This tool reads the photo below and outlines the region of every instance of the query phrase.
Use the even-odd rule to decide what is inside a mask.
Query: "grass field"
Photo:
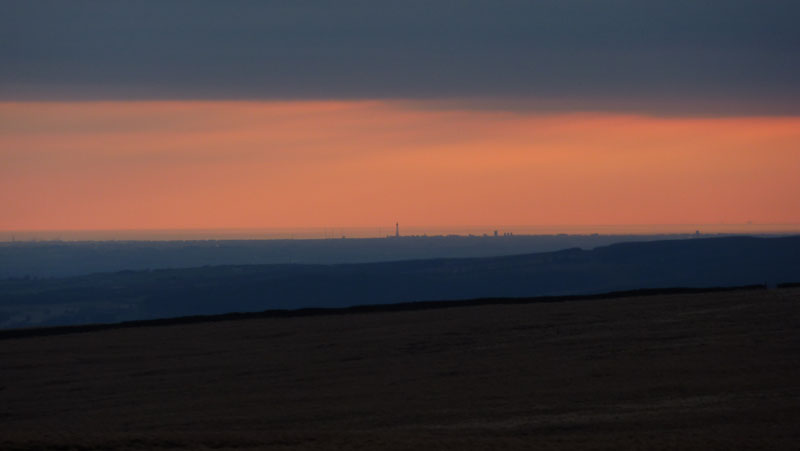
[[[0,340],[0,449],[622,449],[796,449],[800,435],[800,288],[694,293],[519,305],[489,305],[423,310],[284,318],[263,318],[163,326],[148,326]]]

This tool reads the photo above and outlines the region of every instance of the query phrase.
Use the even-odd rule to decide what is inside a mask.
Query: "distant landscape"
[[[773,286],[800,281],[800,236],[771,238],[729,237],[617,243],[588,250],[575,247],[556,251],[494,257],[421,259],[372,263],[318,264],[211,265],[191,268],[130,270],[57,278],[23,276],[0,280],[0,325],[4,328],[88,324],[280,309],[335,308],[372,304],[484,298],[550,296],[602,293],[625,290],[685,287],[727,287],[749,285]],[[184,257],[198,251],[212,257],[213,244],[187,245],[145,243],[145,255],[154,249]],[[138,246],[126,242],[121,249],[112,245],[98,245],[99,249],[130,256],[135,260]],[[48,244],[43,248],[23,248],[56,253],[60,246],[67,252],[87,252],[86,246]],[[247,249],[239,243],[223,243],[224,252]],[[474,248],[462,247],[460,252],[479,252],[485,244],[477,240]],[[317,248],[323,254],[339,241],[323,242]],[[379,242],[391,247],[395,241],[385,239]],[[98,259],[108,257],[101,251]]]
[[[620,242],[697,238],[694,234],[647,235],[563,234],[541,235],[484,235],[392,236],[387,238],[327,239],[192,240],[152,241],[133,240],[125,241],[30,241],[0,242],[0,279],[19,277],[61,277],[113,271],[195,267],[215,265],[276,264],[323,264],[360,263],[443,258],[492,257],[518,254],[547,252],[573,248],[589,249]]]

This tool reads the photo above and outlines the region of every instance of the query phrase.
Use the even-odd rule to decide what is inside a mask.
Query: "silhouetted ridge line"
[[[390,304],[372,304],[335,308],[272,309],[259,312],[236,312],[212,315],[194,315],[169,318],[130,321],[115,323],[0,330],[0,340],[7,339],[94,332],[98,331],[139,327],[153,327],[227,321],[235,321],[266,318],[287,318],[332,315],[364,314],[467,307],[493,305],[514,305],[596,300],[678,294],[689,294],[740,291],[761,290],[767,289],[767,285],[746,285],[731,287],[710,287],[698,288],[682,287],[628,290],[586,295],[545,296],[514,298],[480,298],[461,300],[439,300],[406,302]],[[779,284],[779,288],[798,287],[800,283]]]

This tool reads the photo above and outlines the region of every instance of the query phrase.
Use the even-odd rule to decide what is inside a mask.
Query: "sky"
[[[490,224],[519,225],[800,223],[800,28],[800,4],[795,1],[440,1],[371,2],[349,1],[24,1],[0,1],[0,230],[60,230],[387,226],[395,223],[438,226]]]

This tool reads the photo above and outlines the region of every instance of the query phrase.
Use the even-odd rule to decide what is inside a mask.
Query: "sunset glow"
[[[800,117],[660,117],[626,114],[590,113],[565,114],[461,108],[438,109],[423,103],[381,101],[281,102],[116,102],[0,103],[0,230],[62,229],[141,229],[280,227],[367,227],[395,223],[437,226],[460,224],[554,225],[569,224],[800,223]]]

